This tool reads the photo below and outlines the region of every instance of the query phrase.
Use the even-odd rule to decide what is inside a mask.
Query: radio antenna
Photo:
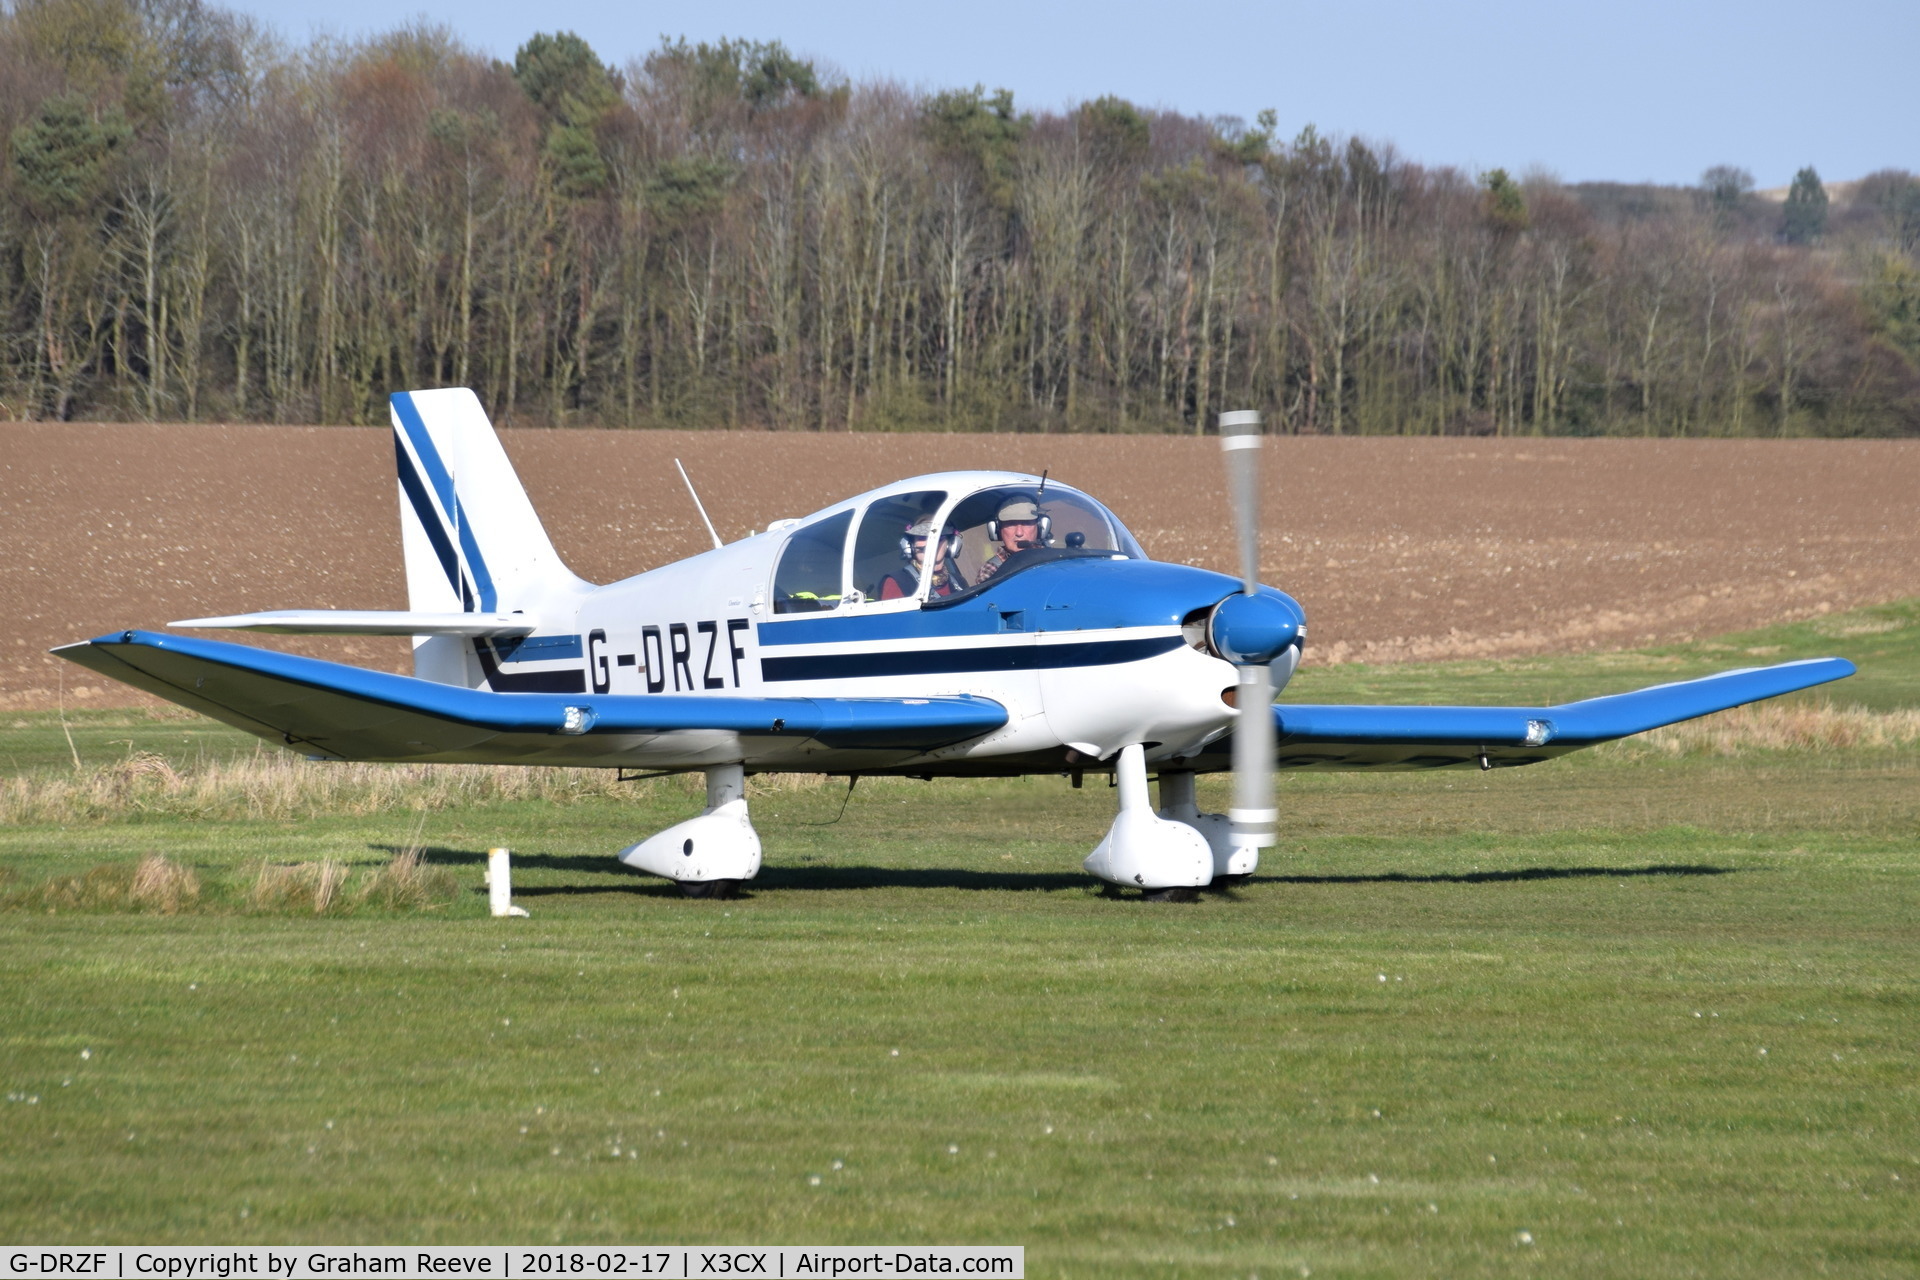
[[[674,462],[683,481],[686,485],[698,512],[711,538],[715,549],[719,549],[724,545],[707,513],[687,472],[677,457]]]
[[[1043,497],[1048,475],[1048,469],[1043,469],[1038,489],[1036,493],[1036,500]]]

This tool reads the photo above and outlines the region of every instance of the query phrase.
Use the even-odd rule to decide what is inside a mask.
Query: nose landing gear
[[[1213,876],[1210,888],[1228,888],[1247,882],[1258,865],[1258,847],[1235,843],[1228,815],[1201,812],[1197,809],[1195,775],[1192,771],[1163,771],[1159,773],[1160,817],[1192,827],[1206,839],[1213,859]]]

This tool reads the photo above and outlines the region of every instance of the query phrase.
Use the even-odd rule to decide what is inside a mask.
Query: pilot
[[[932,517],[927,517],[906,526],[899,544],[904,568],[886,576],[882,581],[878,599],[884,600],[905,598],[913,595],[917,589],[933,528]],[[932,576],[930,596],[938,598],[955,594],[963,586],[954,559],[958,546],[958,536],[951,532],[942,540],[931,570]]]
[[[998,572],[1019,554],[1044,547],[1047,543],[1050,523],[1036,501],[1031,496],[1017,495],[1002,502],[990,527],[989,533],[999,544],[999,550],[981,566],[980,577],[982,581]]]

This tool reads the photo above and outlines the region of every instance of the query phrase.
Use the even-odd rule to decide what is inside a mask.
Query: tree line
[[[1222,407],[1261,406],[1280,430],[1326,433],[1878,435],[1920,433],[1920,180],[1895,169],[1869,176],[1836,201],[1809,167],[1781,204],[1765,200],[1742,170],[1716,165],[1692,188],[1586,184],[1416,165],[1385,146],[1303,130],[1286,140],[1272,111],[1251,123],[1148,110],[1111,96],[1057,112],[1022,112],[1008,93],[845,83],[772,42],[671,40],[618,70],[570,33],[533,35],[509,64],[474,53],[446,28],[412,24],[370,40],[286,46],[248,20],[198,0],[17,0],[0,15],[0,417],[382,422],[389,390],[471,384],[502,423],[835,430],[1202,431]]]

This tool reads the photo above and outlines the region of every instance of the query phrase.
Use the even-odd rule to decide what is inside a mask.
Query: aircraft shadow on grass
[[[884,888],[952,888],[987,891],[1090,889],[1084,877],[1066,873],[976,872],[945,868],[888,868],[862,866],[840,867],[764,868],[756,885],[787,890],[838,890]],[[1633,868],[1583,867],[1561,868],[1522,868],[1482,872],[1429,874],[1394,872],[1365,875],[1254,875],[1250,884],[1470,884],[1541,880],[1666,876],[1712,876],[1731,873],[1732,869],[1703,865],[1659,865]]]
[[[603,855],[573,855],[523,854],[516,852],[511,855],[513,867],[551,871],[571,871],[594,872],[625,871],[624,867]],[[419,849],[420,858],[428,864],[442,866],[484,866],[488,861],[488,850],[455,849],[444,847],[423,847]],[[370,845],[369,847],[392,856],[403,852],[402,845]]]
[[[1015,892],[1087,889],[1086,878],[1070,873],[998,871],[984,872],[952,868],[819,867],[765,867],[754,883],[755,890],[838,891],[896,888]],[[1479,884],[1607,878],[1706,877],[1734,874],[1737,869],[1703,864],[1655,864],[1639,867],[1531,867],[1457,873],[1384,872],[1371,874],[1255,875],[1251,883],[1302,885],[1425,884]],[[621,876],[621,880],[595,884],[516,886],[515,897],[574,896],[615,893],[647,897],[679,897],[672,883],[628,880],[629,869],[600,855],[515,854],[513,863],[522,869]],[[487,851],[433,847],[419,850],[423,861],[440,866],[478,866],[487,862]],[[399,845],[373,845],[373,849],[391,855],[403,852]],[[740,897],[755,896],[744,885]]]
[[[1538,867],[1458,873],[1437,873],[1427,874],[1396,872],[1369,874],[1325,875],[1256,875],[1254,881],[1307,885],[1372,884],[1472,884],[1543,880],[1669,876],[1715,876],[1734,873],[1735,869],[1701,864],[1660,864],[1634,868],[1590,867]]]
[[[979,872],[952,868],[804,867],[765,867],[752,885],[758,889],[837,891],[888,888],[953,888],[981,891],[1052,891],[1088,888],[1085,877],[1069,873]],[[560,896],[623,893],[652,897],[680,897],[679,890],[671,882],[630,882],[626,877],[639,874],[603,855],[514,854],[512,861],[516,869],[558,872],[583,872],[623,878],[599,884],[553,885],[515,885],[515,897]],[[432,865],[468,867],[486,864],[487,851],[428,846],[419,850],[422,860]],[[371,845],[372,849],[390,856],[403,852],[401,845]],[[742,899],[752,894],[744,884],[739,892]]]

